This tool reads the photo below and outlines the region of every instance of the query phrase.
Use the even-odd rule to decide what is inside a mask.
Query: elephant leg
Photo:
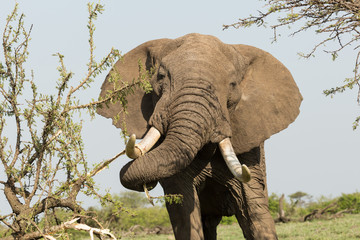
[[[183,196],[183,200],[181,204],[174,203],[171,204],[166,201],[166,205],[168,212],[176,240],[184,240],[188,239],[195,240],[200,240],[204,239],[201,219],[200,206],[199,199],[195,188],[191,179],[186,180],[187,177],[181,176],[178,174],[174,176],[160,181],[166,195],[171,194],[180,194]]]
[[[206,240],[216,240],[217,238],[217,233],[216,229],[222,218],[222,216],[204,215],[202,215],[202,221],[204,236]]]
[[[266,179],[266,171],[264,151],[264,146],[262,143],[261,146],[253,149],[250,152],[240,155],[240,161],[248,166],[252,175],[252,180],[246,184],[241,184],[240,189],[240,208],[243,211],[238,211],[236,214],[237,219],[242,229],[246,239],[272,239],[277,239],[274,220],[270,214],[268,207],[268,197]]]

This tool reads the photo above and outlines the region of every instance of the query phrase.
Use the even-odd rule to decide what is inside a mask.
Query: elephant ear
[[[133,93],[127,96],[126,114],[120,103],[116,101],[106,104],[100,105],[97,109],[97,113],[107,118],[112,118],[114,125],[130,134],[134,133],[138,138],[142,138],[149,128],[148,121],[152,114],[154,109],[152,94],[146,94],[141,88],[136,88]],[[139,74],[143,74],[139,71],[140,65],[144,67],[148,70],[155,66],[155,63],[162,58],[162,54],[166,54],[169,49],[168,45],[172,43],[173,40],[167,39],[160,39],[147,42],[137,47],[124,55],[122,59],[118,60],[104,81],[101,88],[100,99],[104,99],[109,92],[114,90],[114,84],[120,84],[111,81],[111,76],[115,71],[119,79],[115,81],[120,81],[124,83],[131,83],[139,78]]]
[[[234,111],[230,116],[231,125],[233,130],[232,135],[232,143],[237,154],[246,152],[257,146],[272,135],[288,127],[288,125],[294,121],[298,115],[302,97],[296,84],[292,76],[286,67],[269,53],[254,47],[243,45],[232,45],[238,52],[249,60],[244,77],[240,84],[241,94],[241,98]]]

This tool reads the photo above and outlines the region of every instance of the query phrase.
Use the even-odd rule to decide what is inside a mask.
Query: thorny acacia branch
[[[114,89],[103,99],[93,100],[89,103],[80,104],[77,93],[88,88],[97,76],[113,65],[116,60],[121,56],[118,50],[113,49],[99,62],[95,61],[93,36],[95,29],[94,21],[104,8],[99,4],[88,4],[89,16],[88,27],[90,56],[85,77],[72,87],[73,72],[67,70],[64,61],[64,56],[59,53],[54,55],[60,60],[58,69],[60,77],[56,87],[57,91],[55,95],[43,94],[39,93],[32,73],[30,80],[24,67],[28,54],[28,48],[32,26],[28,31],[24,25],[24,15],[18,16],[18,4],[8,17],[2,37],[2,49],[4,57],[0,59],[0,159],[5,173],[1,175],[0,184],[4,186],[4,194],[12,210],[11,214],[0,216],[0,222],[4,223],[10,230],[12,239],[37,239],[41,237],[51,239],[50,233],[60,231],[68,228],[61,222],[55,226],[48,223],[54,218],[55,209],[69,209],[75,214],[85,211],[77,201],[77,197],[80,192],[100,198],[101,202],[113,202],[108,195],[102,196],[96,192],[97,188],[94,182],[93,177],[104,169],[112,162],[120,156],[123,152],[92,167],[88,167],[81,134],[82,122],[75,114],[81,110],[87,110],[91,116],[95,115],[96,108],[99,104],[117,101],[125,108],[127,95],[132,93],[135,87],[145,88],[144,80],[141,76],[131,84],[122,83],[116,74],[110,78],[114,83]],[[94,228],[90,230],[105,234],[105,231]],[[32,89],[30,98],[24,89]],[[8,127],[7,123],[15,122],[15,127]],[[14,132],[13,137],[8,137],[10,132]],[[15,147],[10,144],[15,138]],[[40,218],[42,212],[44,217]]]
[[[336,59],[340,51],[347,47],[352,47],[357,53],[354,66],[354,74],[352,78],[348,78],[344,80],[344,84],[324,91],[325,96],[331,96],[343,92],[348,89],[358,88],[357,102],[360,104],[360,76],[359,72],[360,60],[359,40],[360,40],[360,0],[266,0],[267,11],[263,12],[259,11],[258,15],[240,19],[235,23],[223,26],[224,29],[232,28],[249,27],[253,25],[260,26],[264,26],[268,23],[265,20],[270,16],[277,15],[277,24],[270,25],[274,33],[274,41],[278,40],[277,29],[284,26],[294,26],[294,23],[301,23],[300,27],[297,27],[290,35],[292,36],[311,29],[314,29],[316,33],[324,36],[323,40],[315,43],[313,49],[307,54],[300,54],[303,58],[308,58],[314,54],[319,48],[325,48],[324,52],[331,54],[333,59]],[[337,43],[337,47],[333,49],[327,49],[326,43],[333,42]],[[354,130],[359,125],[360,117],[358,117],[353,124]]]

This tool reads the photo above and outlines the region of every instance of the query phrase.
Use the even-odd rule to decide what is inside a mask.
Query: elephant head
[[[121,183],[129,189],[142,190],[143,183],[153,183],[182,171],[194,160],[198,152],[209,142],[224,144],[231,141],[232,146],[228,147],[224,154],[233,156],[248,151],[257,146],[272,135],[286,128],[297,117],[302,97],[289,71],[276,59],[268,53],[254,47],[243,45],[229,45],[212,36],[197,34],[190,34],[176,39],[162,39],[146,42],[124,55],[124,58],[116,63],[112,70],[120,74],[122,81],[131,82],[139,76],[139,61],[148,70],[154,72],[150,81],[153,91],[147,95],[140,89],[128,97],[127,114],[123,114],[127,131],[145,139],[134,150],[134,141],[130,141],[130,156],[135,159],[124,166],[120,173]],[[97,110],[100,115],[114,119],[121,110],[117,103],[103,106]],[[114,86],[108,81],[109,75],[103,84],[100,96],[104,97]],[[155,148],[148,152],[160,136],[164,137],[163,141]],[[124,128],[120,122],[114,123],[116,127]]]

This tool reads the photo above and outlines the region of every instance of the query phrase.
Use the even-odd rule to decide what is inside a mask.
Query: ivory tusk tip
[[[132,159],[136,159],[138,156],[136,154],[135,149],[136,135],[134,134],[132,134],[129,139],[126,145],[126,150],[125,148],[126,154],[127,156]]]
[[[250,181],[251,179],[251,173],[248,167],[244,164],[242,164],[242,171],[241,182],[246,183]]]
[[[134,141],[135,143],[136,139],[136,135],[135,134],[131,134],[129,141]]]

